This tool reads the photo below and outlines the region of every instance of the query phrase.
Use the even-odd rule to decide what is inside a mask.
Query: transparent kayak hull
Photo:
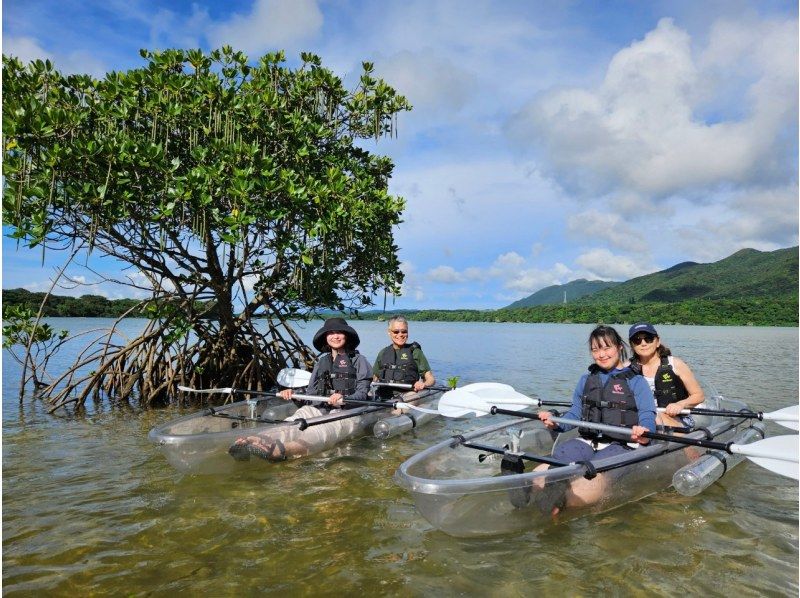
[[[666,489],[671,485],[673,475],[677,470],[704,453],[705,449],[663,442],[654,442],[621,455],[592,462],[596,468],[614,466],[590,481],[603,485],[602,499],[589,505],[566,503],[554,520],[552,510],[570,485],[586,483],[586,465],[574,464],[533,472],[536,463],[526,462],[525,473],[502,474],[501,468],[502,455],[489,454],[464,446],[464,442],[504,447],[513,436],[518,444],[517,452],[548,456],[555,442],[576,436],[575,430],[559,435],[549,432],[539,420],[512,419],[490,425],[430,447],[405,461],[396,472],[395,481],[410,493],[418,511],[436,528],[454,536],[469,537],[495,535],[535,529],[591,513],[606,511]],[[753,420],[695,416],[696,427],[707,427],[715,441],[726,442]],[[748,408],[741,402],[715,397],[702,405],[708,409],[739,410]],[[697,431],[687,435],[692,438],[706,439],[704,432]]]
[[[290,416],[293,404],[277,399],[251,401],[242,401],[198,412],[174,420],[150,430],[149,437],[173,467],[181,472],[196,474],[218,474],[232,472],[241,467],[268,466],[271,462],[256,457],[244,462],[235,460],[227,451],[240,438],[258,436],[268,443],[278,440],[285,445],[302,445],[304,450],[299,453],[286,452],[287,460],[320,453],[345,441],[371,433],[375,423],[392,415],[392,408],[367,406],[343,410],[335,410],[322,416],[307,419],[308,427],[302,431],[298,421],[273,421]],[[440,395],[440,390],[404,394],[401,400],[429,407]],[[318,426],[345,416],[350,416],[340,421],[347,422],[334,433],[320,434]]]

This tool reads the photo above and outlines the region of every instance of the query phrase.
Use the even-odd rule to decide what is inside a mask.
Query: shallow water
[[[174,409],[136,415],[122,409],[99,408],[86,418],[65,420],[46,415],[41,405],[27,398],[20,410],[15,387],[18,374],[11,359],[3,358],[3,590],[4,596],[85,594],[168,595],[181,591],[219,596],[283,593],[294,595],[464,595],[523,596],[539,589],[553,595],[585,595],[600,592],[618,596],[680,593],[747,596],[798,595],[798,485],[794,481],[779,477],[746,461],[697,497],[684,497],[670,490],[612,511],[521,534],[479,539],[455,539],[435,530],[417,514],[408,495],[391,481],[395,469],[408,457],[444,437],[484,424],[488,421],[438,420],[408,435],[384,441],[369,436],[316,456],[276,466],[265,465],[235,476],[190,476],[178,474],[146,439],[149,429],[180,414]],[[411,322],[412,338],[420,341],[440,381],[457,373],[461,382],[503,381],[526,393],[564,401],[588,362],[585,341],[590,325],[560,325]],[[765,412],[798,402],[798,329],[661,326],[658,330],[676,354],[687,360],[706,385]],[[364,352],[370,360],[386,342],[383,322],[357,322]],[[97,322],[78,319],[50,322],[74,330]],[[318,325],[311,323],[302,334],[308,340]],[[770,436],[788,431],[769,423]]]

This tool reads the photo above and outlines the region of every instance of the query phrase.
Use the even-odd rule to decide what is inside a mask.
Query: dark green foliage
[[[582,298],[579,302],[604,304],[626,302],[677,302],[692,299],[720,300],[725,299],[798,297],[798,246],[769,252],[762,252],[752,249],[743,249],[717,262],[706,264],[686,262],[662,271],[629,280],[616,286]]]
[[[270,53],[251,63],[244,54],[227,47],[207,53],[197,50],[141,51],[145,66],[95,79],[85,75],[61,75],[48,60],[23,65],[18,59],[3,56],[3,221],[23,247],[38,247],[50,252],[83,248],[125,263],[131,286],[150,291],[146,313],[152,324],[128,346],[98,354],[97,373],[87,381],[94,391],[128,397],[135,388],[151,402],[165,399],[175,384],[267,387],[287,359],[309,361],[313,356],[287,323],[286,317],[304,318],[320,309],[362,308],[379,291],[397,292],[402,281],[392,230],[400,221],[405,201],[387,192],[394,164],[387,158],[364,150],[361,141],[394,134],[397,113],[410,109],[409,102],[372,74],[374,66],[367,62],[351,90],[314,55],[303,53],[298,68],[287,68],[283,52]],[[69,309],[73,315],[101,315],[107,307],[101,298],[83,298]],[[75,388],[58,391],[63,398]]]
[[[418,321],[499,322],[542,323],[631,324],[638,321],[648,321],[655,324],[738,325],[775,326],[798,326],[798,303],[796,298],[775,298],[771,299],[747,298],[717,300],[695,299],[673,303],[639,302],[635,303],[547,305],[523,308],[492,310],[423,310],[404,313],[408,319]],[[362,312],[359,316],[363,319],[375,319],[386,317],[375,312]]]
[[[142,316],[142,312],[138,308],[141,302],[133,299],[110,300],[102,296],[90,295],[83,295],[81,298],[51,295],[45,304],[42,313],[42,317],[110,317],[117,318],[129,313],[133,317]],[[22,288],[2,291],[4,315],[10,307],[22,306],[28,309],[33,313],[37,313],[46,293],[33,293]]]

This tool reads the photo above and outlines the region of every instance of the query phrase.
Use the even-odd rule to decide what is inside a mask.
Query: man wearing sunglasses
[[[380,351],[373,366],[373,377],[375,381],[410,385],[414,391],[418,392],[435,384],[435,378],[428,361],[418,342],[408,343],[408,321],[403,315],[396,315],[388,320],[388,335],[392,343]],[[391,394],[390,387],[387,394]]]

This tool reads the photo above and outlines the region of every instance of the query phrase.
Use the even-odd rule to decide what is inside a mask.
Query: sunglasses
[[[391,333],[397,335],[409,334],[407,329],[404,330],[390,330]]]
[[[636,335],[630,339],[632,345],[638,345],[643,343],[651,343],[655,340],[656,336],[651,334],[644,334],[640,335]]]

